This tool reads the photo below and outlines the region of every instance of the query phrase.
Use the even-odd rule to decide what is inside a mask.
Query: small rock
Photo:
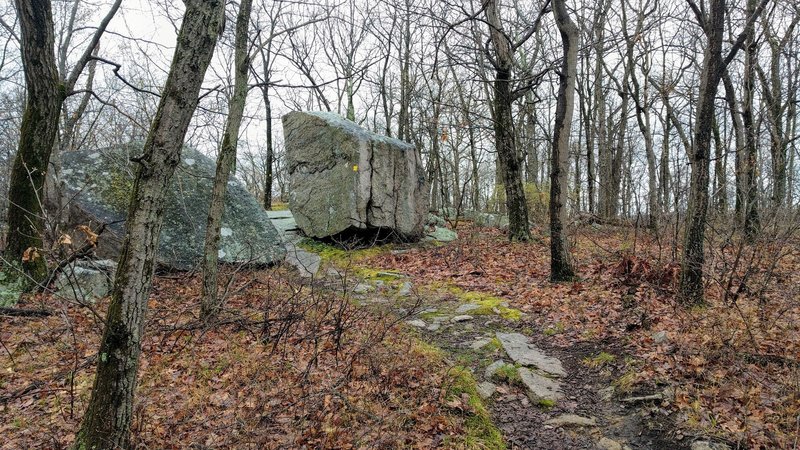
[[[377,276],[383,277],[394,278],[406,278],[409,277],[405,274],[394,272],[377,272]]]
[[[475,310],[480,308],[480,305],[474,304],[463,304],[456,309],[456,314],[464,314],[470,311]]]
[[[640,396],[628,397],[620,400],[620,402],[625,403],[632,403],[632,404],[645,402],[652,401],[661,401],[664,397],[660,392],[655,394]]]
[[[533,395],[538,399],[550,400],[554,402],[564,397],[560,389],[560,384],[558,381],[551,379],[530,370],[530,369],[523,367],[519,367],[518,372],[522,381]]]
[[[429,241],[448,242],[454,241],[458,238],[458,234],[456,232],[446,228],[435,226],[432,231],[427,231],[424,239]]]
[[[409,296],[412,294],[413,284],[407,281],[403,283],[402,284],[398,292],[398,295],[404,297]]]
[[[491,342],[491,340],[487,338],[478,338],[468,346],[473,350],[479,350],[484,347]]]
[[[576,426],[581,426],[594,427],[598,425],[595,417],[584,417],[572,414],[563,414],[555,418],[551,419],[544,422],[545,425],[551,425],[559,427]]]
[[[474,317],[469,315],[458,315],[451,318],[451,322],[456,323],[464,322],[469,321],[474,319]]]
[[[441,327],[440,323],[436,322],[427,326],[427,330],[432,331],[437,331]]]
[[[666,331],[661,331],[654,333],[652,336],[653,342],[656,344],[660,344],[664,343],[668,341],[668,335]]]
[[[418,319],[413,319],[415,320],[410,320],[406,322],[408,324],[418,328],[424,328],[426,327],[426,323],[422,320]]]
[[[730,446],[726,444],[722,443],[718,443],[710,441],[696,441],[691,444],[691,450],[730,450]]]
[[[480,397],[484,399],[488,399],[495,393],[497,389],[496,385],[488,381],[484,381],[477,385],[477,391]]]
[[[506,365],[505,361],[500,360],[496,360],[488,366],[487,366],[485,370],[484,375],[486,379],[491,379],[499,369]]]
[[[358,294],[365,294],[374,291],[374,286],[367,284],[363,283],[359,283],[354,286],[354,287],[352,291],[353,293]]]
[[[614,386],[609,386],[604,388],[603,388],[598,391],[598,395],[601,400],[606,402],[610,401],[613,397],[615,393],[615,389]]]
[[[607,450],[623,450],[623,446],[619,443],[611,439],[606,437],[602,437],[597,444],[600,449]]]
[[[92,268],[86,261],[77,261],[64,268],[57,278],[55,285],[55,290],[56,294],[65,298],[82,302],[93,302],[98,299],[108,295],[113,285],[113,272]]]

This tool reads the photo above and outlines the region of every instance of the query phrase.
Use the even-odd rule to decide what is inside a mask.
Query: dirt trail
[[[412,288],[414,280],[399,276],[393,281],[391,275],[388,280],[363,280],[352,287],[354,298],[364,303],[384,305],[398,305],[418,299],[419,306],[411,312],[397,306],[399,312],[409,315],[408,326],[417,330],[421,339],[442,350],[453,365],[467,368],[473,375],[494,423],[502,431],[507,447],[514,449],[603,449],[607,450],[640,449],[689,449],[689,443],[674,440],[667,411],[660,406],[668,400],[669,392],[629,393],[614,386],[620,375],[618,366],[625,354],[610,355],[615,347],[612,343],[581,344],[566,348],[552,347],[546,334],[526,327],[525,317],[505,303],[480,298],[464,301],[446,290]]]

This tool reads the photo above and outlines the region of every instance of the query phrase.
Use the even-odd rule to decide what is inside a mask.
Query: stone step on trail
[[[497,332],[496,336],[501,343],[508,356],[515,362],[524,366],[531,366],[557,377],[565,377],[566,373],[560,360],[556,358],[548,356],[536,346],[530,343],[527,337],[519,333],[509,333]]]
[[[520,367],[517,370],[521,380],[535,398],[535,400],[544,400],[554,403],[561,399],[565,396],[561,390],[561,385],[559,381],[547,377],[525,367]]]

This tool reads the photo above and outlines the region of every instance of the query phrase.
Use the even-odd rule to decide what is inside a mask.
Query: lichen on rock
[[[69,224],[74,226],[92,223],[109,225],[98,241],[98,256],[116,260],[124,235],[124,225],[138,164],[130,160],[141,152],[142,145],[129,144],[110,148],[73,151],[63,153],[61,178],[69,208]],[[192,148],[184,147],[181,161],[168,189],[159,243],[158,262],[163,267],[180,270],[188,270],[197,267],[202,257],[204,237],[215,167],[214,161]],[[224,263],[266,265],[278,262],[286,255],[277,232],[260,204],[238,180],[232,179],[227,188],[220,245],[220,261]]]

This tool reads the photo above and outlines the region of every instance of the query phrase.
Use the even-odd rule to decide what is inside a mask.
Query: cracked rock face
[[[142,145],[129,144],[117,147],[66,152],[62,155],[61,179],[69,204],[69,223],[74,226],[85,224],[95,227],[100,223],[111,224],[99,238],[97,254],[101,257],[116,260],[124,237],[128,205],[133,188],[136,166],[129,158],[141,154]],[[184,146],[180,164],[177,168],[167,191],[164,216],[159,242],[158,261],[160,265],[173,269],[186,270],[198,267],[202,259],[203,246],[215,166],[215,161],[192,149]],[[231,177],[226,192],[219,250],[219,260],[224,263],[264,265],[276,263],[283,259],[285,252],[278,233],[260,204],[239,181]],[[76,233],[71,236],[78,242],[82,234]]]
[[[348,231],[380,230],[394,233],[397,239],[416,240],[422,236],[428,207],[426,182],[420,156],[411,144],[373,133],[333,113],[321,112],[292,112],[283,117],[290,185],[289,204],[298,225],[307,236],[318,238],[333,237]]]

